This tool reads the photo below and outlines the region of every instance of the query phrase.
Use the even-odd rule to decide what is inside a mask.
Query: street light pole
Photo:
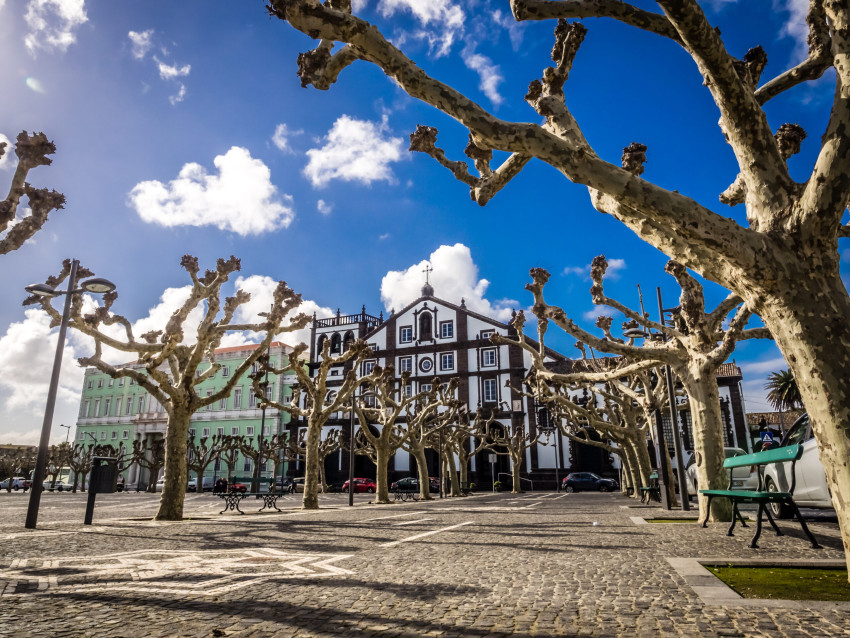
[[[72,294],[75,288],[77,271],[79,264],[78,260],[73,260],[71,265],[65,302],[59,333],[43,422],[35,469],[32,484],[25,525],[26,529],[35,529],[37,524],[39,506],[43,489],[44,473],[47,463],[49,441],[58,385],[65,340],[72,301]]]
[[[66,439],[65,443],[68,443],[69,439],[70,429],[73,427],[70,425],[59,424],[61,425],[58,427],[66,428]]]
[[[57,291],[47,284],[35,284],[26,287],[27,292],[41,296],[54,297],[62,294],[66,295],[65,303],[59,331],[57,345],[48,393],[45,412],[25,523],[27,530],[36,528],[48,454],[48,448],[58,386],[65,340],[74,293],[85,291],[103,293],[114,290],[115,285],[104,279],[90,279],[85,282],[80,290],[76,290],[76,283],[79,260],[72,260],[68,280],[68,287],[66,291]]]
[[[354,490],[353,486],[354,470],[354,461],[355,457],[354,448],[354,430],[355,426],[354,417],[354,407],[355,397],[353,391],[350,398],[351,403],[350,408],[349,449],[349,463],[348,494],[349,506],[354,506]]]

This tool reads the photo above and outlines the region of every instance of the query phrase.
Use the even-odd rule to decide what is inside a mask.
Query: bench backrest
[[[788,446],[769,449],[761,452],[726,458],[722,466],[728,469],[737,467],[789,462],[795,461],[799,459],[803,452],[803,448],[798,444]]]

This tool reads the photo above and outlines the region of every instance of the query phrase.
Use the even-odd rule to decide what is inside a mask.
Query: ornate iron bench
[[[398,489],[394,491],[394,500],[401,501],[405,501],[409,500],[418,501],[419,499],[419,489]]]
[[[653,471],[650,475],[650,485],[646,487],[640,487],[639,490],[641,494],[641,503],[649,503],[653,500],[659,502],[661,501],[660,488],[658,481],[658,473]]]
[[[283,511],[276,506],[277,500],[285,494],[276,492],[248,492],[230,491],[216,494],[224,500],[224,509],[219,513],[222,514],[229,510],[234,511],[238,511],[241,515],[245,513],[240,509],[239,504],[243,499],[254,496],[256,500],[263,499],[263,505],[257,512],[261,512],[267,509],[273,509],[279,512]]]
[[[729,470],[729,488],[732,484],[732,469],[736,467],[749,466],[757,466],[759,481],[757,490],[698,490],[708,497],[705,519],[701,526],[706,527],[712,498],[729,498],[733,504],[733,513],[732,522],[727,532],[727,536],[734,536],[733,531],[739,519],[743,527],[747,527],[738,507],[739,503],[758,503],[757,529],[750,544],[750,548],[758,548],[757,542],[761,534],[763,516],[766,512],[768,520],[778,536],[784,535],[775,522],[767,506],[772,502],[781,503],[789,507],[794,513],[804,532],[811,542],[813,548],[819,549],[820,547],[793,500],[793,494],[796,483],[795,469],[796,461],[802,456],[803,448],[799,445],[792,445],[725,459],[722,467]],[[791,462],[791,486],[787,492],[771,491],[764,491],[764,468],[767,464]]]

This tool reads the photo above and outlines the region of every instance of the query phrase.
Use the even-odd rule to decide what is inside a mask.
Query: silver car
[[[733,468],[731,489],[738,489],[755,490],[758,486],[758,477],[756,472],[751,471],[752,467],[745,466],[741,467]],[[689,496],[693,497],[698,494],[697,469],[695,461],[695,455],[692,454],[686,465],[686,473],[688,480],[688,484],[692,491]],[[731,447],[724,447],[724,458],[728,458],[745,455],[747,452],[741,448]],[[728,470],[724,470],[724,472],[728,479]]]
[[[832,508],[832,502],[823,467],[819,457],[819,451],[807,414],[803,414],[791,427],[781,441],[780,446],[799,444],[804,448],[801,458],[796,462],[795,471],[796,482],[793,497],[795,503],[800,507],[821,508]],[[788,491],[791,486],[791,463],[776,463],[765,466],[765,489],[769,491]],[[789,518],[793,515],[791,510],[779,503],[771,503],[772,514],[779,518]]]

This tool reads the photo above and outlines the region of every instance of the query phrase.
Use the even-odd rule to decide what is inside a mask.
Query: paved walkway
[[[399,636],[459,636],[477,638],[499,636],[850,636],[850,606],[822,604],[786,609],[775,603],[746,606],[705,593],[707,584],[689,559],[843,559],[835,518],[821,515],[812,527],[825,549],[811,550],[794,522],[782,522],[785,538],[765,531],[759,551],[749,549],[750,530],[726,538],[724,524],[700,530],[695,524],[641,524],[639,519],[670,514],[615,494],[490,494],[439,501],[373,506],[360,494],[355,508],[347,508],[347,495],[324,495],[320,511],[301,511],[298,498],[283,500],[284,513],[219,514],[221,500],[210,495],[187,495],[186,514],[192,519],[178,523],[153,523],[157,497],[141,494],[99,495],[94,526],[82,527],[85,494],[45,494],[38,531],[23,529],[26,498],[0,493],[0,498],[0,636]]]

